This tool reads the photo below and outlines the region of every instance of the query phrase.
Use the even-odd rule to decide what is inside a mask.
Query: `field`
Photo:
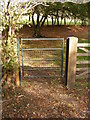
[[[64,78],[60,79],[62,78],[57,79],[57,78],[50,79],[42,78],[28,79],[24,78],[22,81],[22,83],[21,87],[15,88],[9,88],[8,90],[2,89],[3,104],[2,105],[3,114],[3,118],[12,118],[16,117],[21,118],[66,118],[87,118],[88,110],[87,106],[88,104],[88,94],[87,81],[88,80],[84,79],[77,80],[75,85],[74,89],[67,89],[67,88],[64,84]],[[89,42],[88,38],[89,36],[88,29],[90,29],[86,26],[44,26],[41,32],[43,36],[48,38],[52,37],[57,38],[64,38],[66,42],[66,39],[67,37],[74,36],[79,38],[79,42]],[[25,26],[20,30],[19,34],[19,38],[31,38],[33,34],[33,29],[26,26]],[[39,42],[34,46],[34,42],[24,45],[26,46],[23,47],[27,47],[31,44],[32,47],[38,47],[36,46],[40,47],[42,45],[43,47],[55,46],[55,48],[58,44],[46,42],[44,43]],[[27,54],[25,54],[25,58],[31,59],[32,58],[32,54],[30,57],[30,53],[27,52]],[[38,63],[38,65],[33,63],[31,64],[36,67],[42,65],[44,65],[44,63]],[[50,54],[48,52],[48,56],[53,55],[52,50]],[[47,53],[44,55],[40,55],[43,56],[45,59],[47,54]],[[54,63],[54,65],[57,65],[59,63]],[[64,72],[65,70],[65,62],[64,64]],[[38,73],[42,75],[42,71]],[[65,54],[64,56],[64,63],[65,61]],[[58,56],[59,56],[58,52],[57,55]],[[51,63],[48,64],[51,65]],[[37,71],[36,72],[38,75]]]
[[[80,40],[80,38],[84,40],[84,39],[88,39],[89,31],[88,33],[89,27],[87,26],[44,26],[41,31],[42,35],[46,37],[53,37],[51,38],[55,37],[58,38],[58,37],[66,39],[67,37],[74,36],[79,38]],[[20,31],[19,33],[21,33],[19,35],[20,37],[31,38],[33,33],[33,28],[29,27],[28,28],[26,24]]]

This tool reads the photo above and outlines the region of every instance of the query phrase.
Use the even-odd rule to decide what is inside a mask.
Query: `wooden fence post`
[[[68,37],[67,40],[66,55],[66,64],[65,77],[66,81],[65,79],[67,87],[68,88],[73,88],[74,87],[74,83],[76,78],[76,62],[77,52],[77,48],[78,38],[76,37]]]
[[[20,46],[17,46],[17,41],[18,43],[17,38],[14,38],[15,44],[15,48],[14,48],[16,53],[17,59],[17,64],[18,62],[18,47]],[[16,85],[19,86],[20,86],[19,75],[19,69],[17,69],[16,74]]]
[[[2,54],[2,33],[0,29],[0,82],[2,78],[2,63],[1,63],[1,54]],[[2,87],[0,83],[0,120],[2,119]],[[0,23],[0,26],[1,26],[1,23]],[[1,22],[1,21],[0,21]]]
[[[0,82],[2,78],[2,66],[1,59],[2,47],[1,48],[2,44],[1,46],[2,43],[1,36],[0,34]],[[0,120],[2,119],[2,93],[1,95],[2,91],[2,87],[0,83]]]
[[[2,65],[1,60],[2,48],[2,40],[0,38],[0,80],[1,82],[2,74]]]

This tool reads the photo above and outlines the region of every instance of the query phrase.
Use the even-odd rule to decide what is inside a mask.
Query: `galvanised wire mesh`
[[[42,78],[42,77],[46,78],[59,77],[63,76],[63,62],[64,46],[64,38],[21,38],[21,51],[22,61],[21,59],[22,63],[22,77],[27,78],[25,77],[30,78]]]

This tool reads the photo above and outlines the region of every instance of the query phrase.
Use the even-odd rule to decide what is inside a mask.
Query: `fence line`
[[[84,52],[85,53],[77,53],[77,58],[78,56],[81,57],[87,57],[88,56],[89,57],[90,56],[90,52],[87,47],[90,47],[90,43],[78,43],[77,46],[78,48]],[[83,77],[88,77],[86,76],[90,73],[89,70],[90,72],[90,67],[86,66],[88,67],[83,67],[82,69],[82,66],[80,68],[76,68],[76,71],[81,73],[77,74],[79,75],[76,75],[76,79],[78,79],[82,77],[85,78]],[[81,64],[79,65],[89,65],[90,63],[90,61],[86,60],[79,60],[75,63],[78,65]]]

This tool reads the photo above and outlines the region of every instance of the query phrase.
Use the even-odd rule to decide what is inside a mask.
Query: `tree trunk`
[[[47,27],[49,25],[48,22],[48,17],[47,20]]]
[[[54,26],[56,23],[56,18],[55,16]]]
[[[64,25],[66,25],[66,19],[64,17]]]
[[[82,26],[86,25],[85,20],[82,20],[82,25],[81,23]]]
[[[70,25],[73,19],[71,19],[71,21],[69,22],[69,26]]]
[[[39,26],[34,26],[34,32],[33,37],[38,38],[42,37],[41,32],[41,27]]]
[[[57,25],[59,25],[59,17],[57,17]]]
[[[58,10],[57,11],[57,25],[59,25],[59,21]]]
[[[61,19],[60,25],[62,25],[63,16],[62,14]]]
[[[9,32],[9,27],[10,26],[6,25],[5,36],[6,40],[8,40]]]
[[[52,17],[52,27],[53,25],[53,15]]]
[[[30,14],[29,16],[29,22],[30,20]]]

